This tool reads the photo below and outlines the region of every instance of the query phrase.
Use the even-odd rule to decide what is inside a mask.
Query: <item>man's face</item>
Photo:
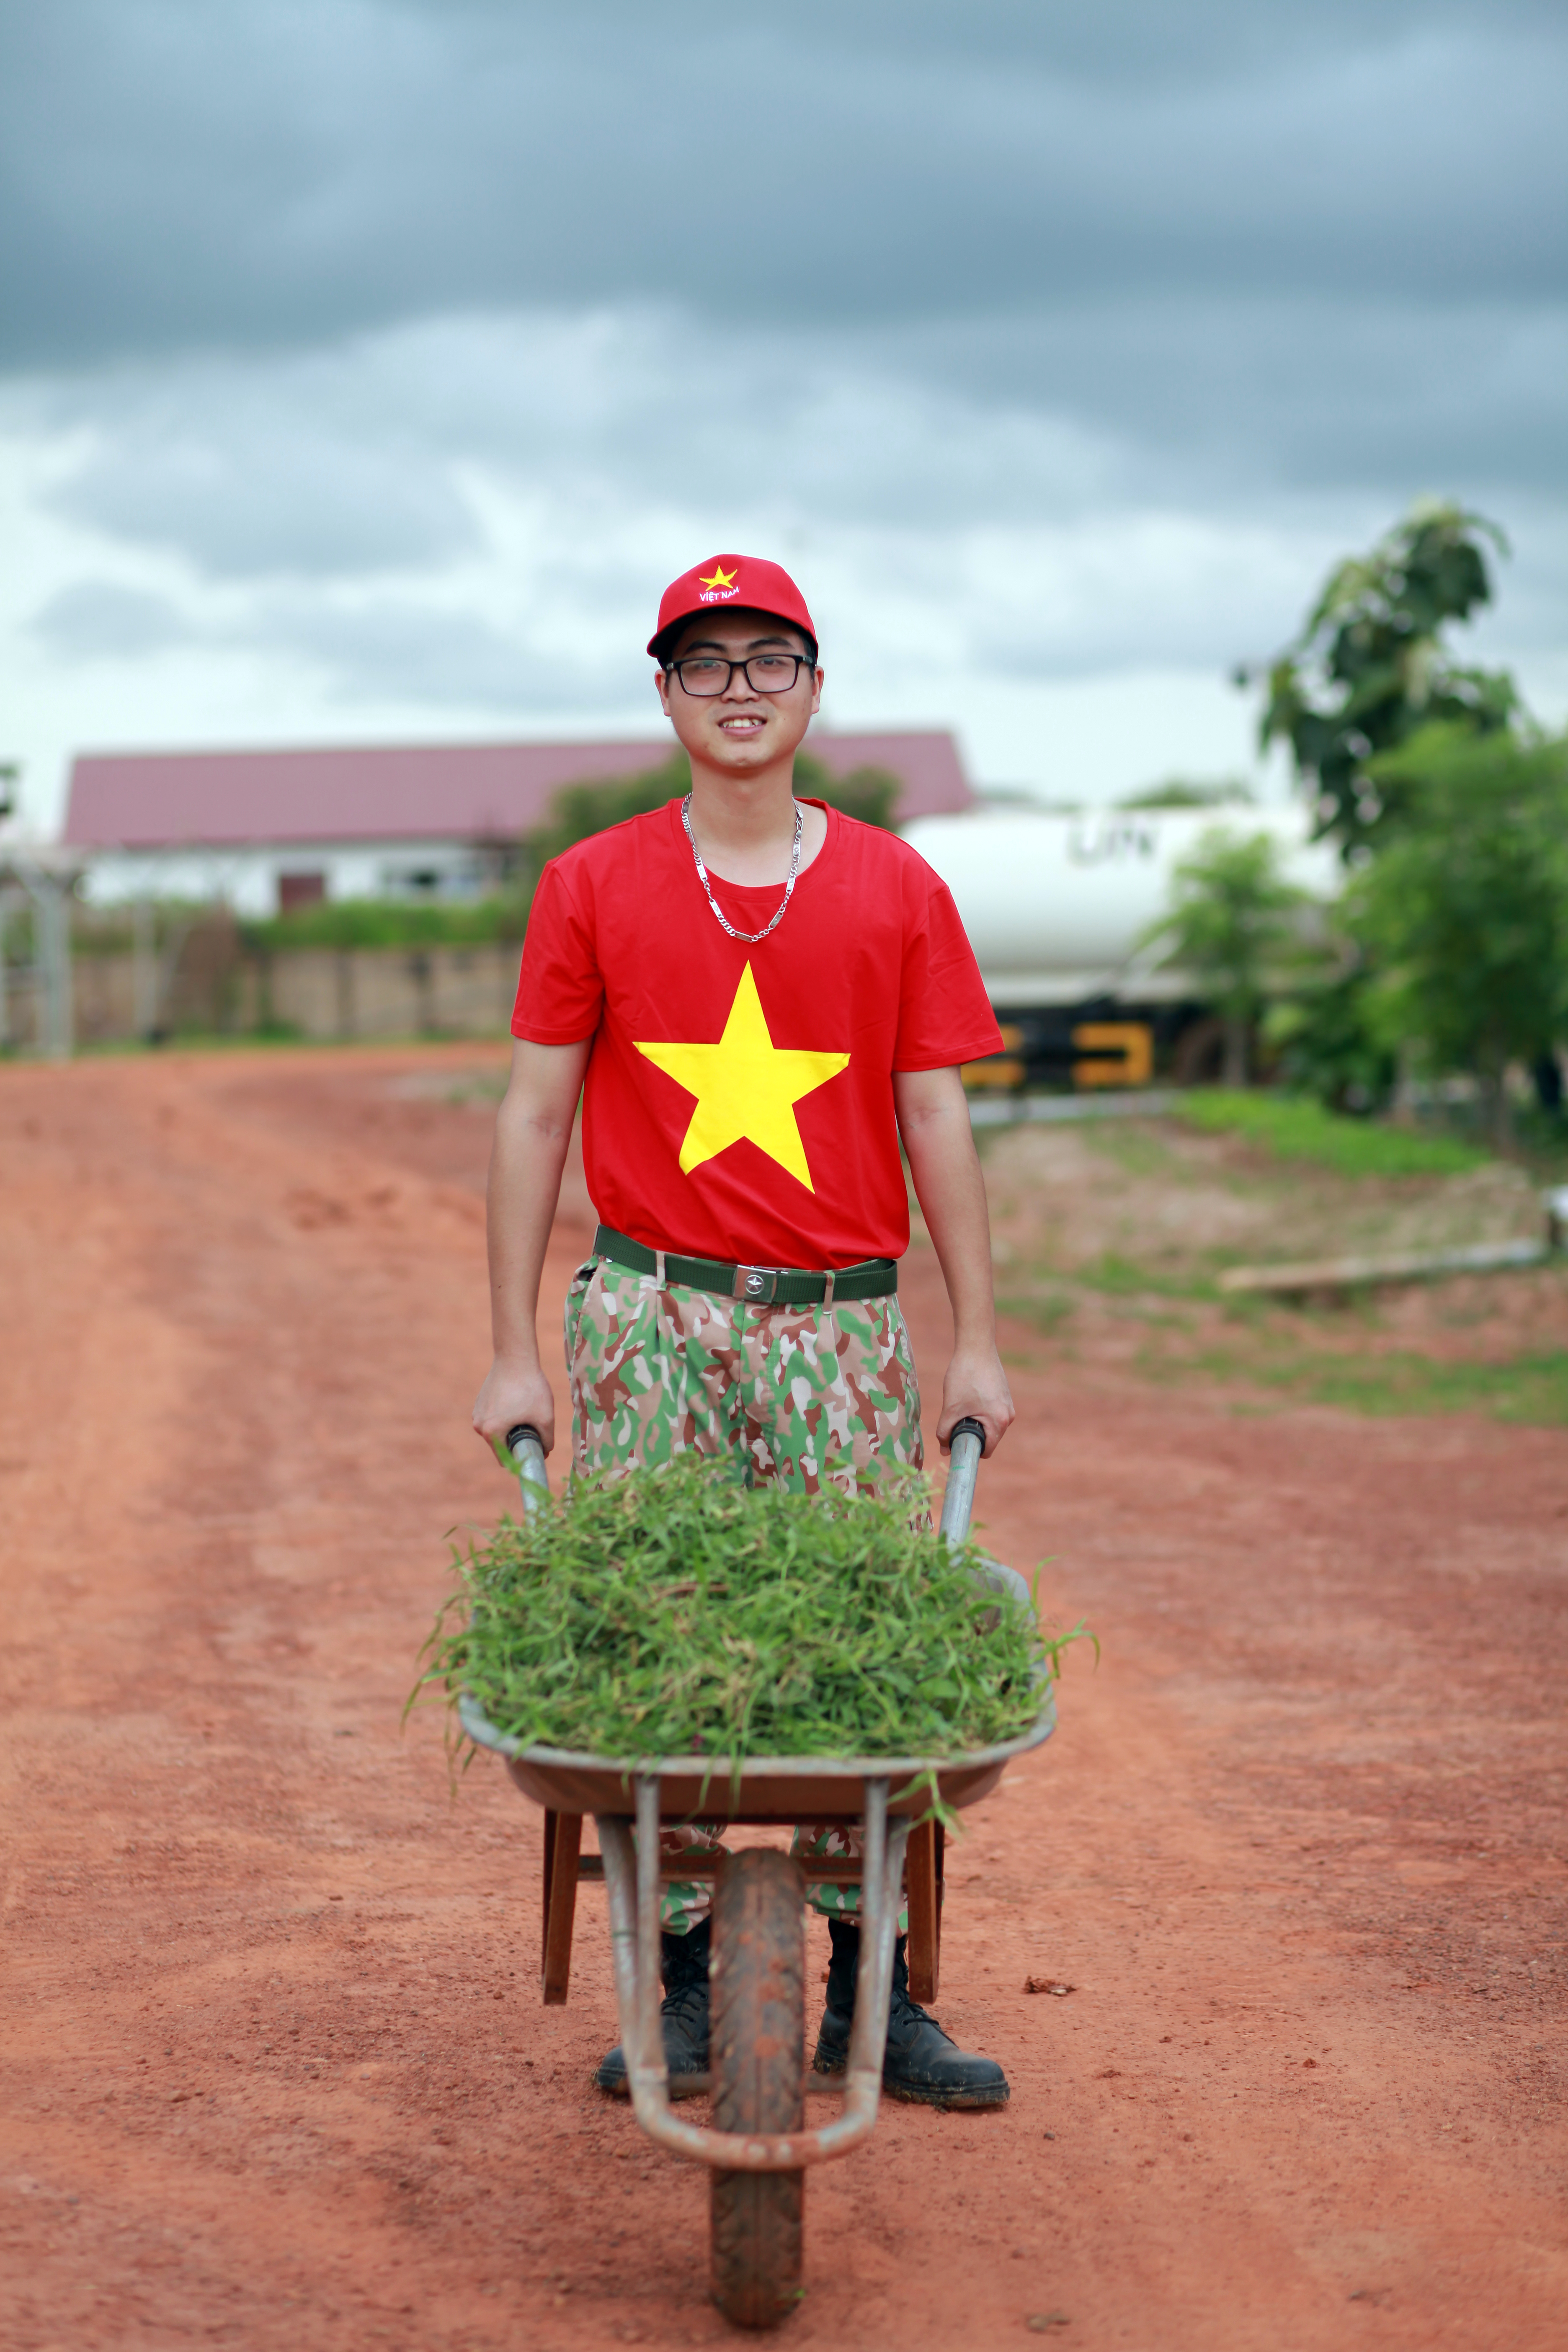
[[[684,748],[705,763],[739,776],[753,772],[797,749],[820,702],[822,674],[808,667],[809,647],[804,636],[785,623],[764,614],[735,607],[721,614],[695,616],[686,624],[657,680],[662,706]],[[753,685],[743,668],[733,668],[727,686],[718,694],[689,691],[682,676],[700,687],[723,676],[722,669],[677,671],[676,664],[759,662],[762,685]],[[792,685],[779,691],[769,687],[764,667],[769,656],[801,656],[801,666]]]

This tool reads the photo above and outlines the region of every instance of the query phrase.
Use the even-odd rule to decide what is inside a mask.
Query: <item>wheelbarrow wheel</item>
[[[727,1858],[714,1892],[710,1964],[712,2121],[716,2128],[736,2133],[798,2131],[803,2125],[805,1992],[804,1884],[798,1864],[777,1851],[742,1850]],[[731,2323],[753,2328],[775,2326],[796,2307],[800,2294],[804,2172],[754,2173],[715,2169],[711,2175],[711,2289],[713,2300]]]

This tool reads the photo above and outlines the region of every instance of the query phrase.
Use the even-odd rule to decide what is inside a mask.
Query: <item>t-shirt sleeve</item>
[[[894,1071],[912,1072],[944,1067],[983,1058],[1002,1050],[1003,1040],[977,965],[950,890],[921,860],[907,883],[904,954],[899,1024],[892,1065]]]
[[[511,1026],[515,1037],[542,1045],[574,1044],[592,1035],[600,1024],[605,988],[597,962],[593,924],[554,861],[543,869],[530,911]]]

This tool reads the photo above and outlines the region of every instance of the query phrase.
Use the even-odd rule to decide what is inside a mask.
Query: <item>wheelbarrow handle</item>
[[[549,1485],[544,1449],[540,1433],[532,1424],[521,1423],[507,1430],[505,1442],[518,1470],[521,1499],[524,1512],[531,1512],[537,1506],[542,1494],[549,1494]]]
[[[969,1416],[956,1424],[950,1438],[950,1467],[941,1520],[941,1533],[954,1544],[965,1540],[973,1507],[978,1468],[986,1438],[983,1423]],[[521,1498],[525,1510],[531,1511],[549,1486],[544,1450],[539,1432],[531,1424],[521,1423],[508,1430],[505,1442],[518,1468]]]
[[[950,1465],[939,1530],[950,1543],[960,1544],[967,1538],[974,1500],[978,1469],[985,1444],[985,1426],[977,1419],[966,1416],[954,1426],[950,1437]]]

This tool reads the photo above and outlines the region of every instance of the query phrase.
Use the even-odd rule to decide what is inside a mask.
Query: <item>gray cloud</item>
[[[245,635],[247,644],[288,651],[326,673],[334,698],[342,701],[395,698],[432,709],[479,709],[529,717],[585,707],[623,714],[632,704],[623,662],[619,679],[613,666],[595,667],[579,657],[552,657],[519,632],[508,633],[468,613],[379,598],[348,609],[322,604],[263,607]]]
[[[635,313],[573,319],[551,314],[430,320],[314,352],[177,361],[38,383],[0,403],[0,416],[87,435],[90,451],[47,494],[56,510],[131,545],[175,551],[210,580],[343,577],[438,571],[479,551],[477,477],[574,522],[584,552],[616,537],[626,512],[664,498],[687,513],[709,512],[721,540],[737,509],[770,530],[795,530],[814,512],[871,527],[917,519],[921,530],[1076,512],[1130,486],[1138,467],[1131,450],[1072,419],[962,383],[926,385],[909,366],[828,337],[726,337],[687,319]]]
[[[1210,417],[1177,366],[1157,371],[1158,320],[1140,348],[1123,319],[1128,389],[1122,431],[1079,421],[1100,404],[1069,368],[1073,337],[1033,356],[1047,407],[1005,396],[1006,369],[973,351],[943,367],[872,338],[721,338],[687,320],[647,314],[457,319],[422,322],[315,353],[193,361],[75,378],[0,403],[0,417],[62,429],[91,452],[51,493],[56,507],[119,543],[184,559],[207,646],[287,651],[344,696],[530,711],[615,707],[644,689],[645,610],[669,572],[719,545],[768,550],[839,583],[844,638],[899,698],[919,702],[955,658],[973,672],[1029,682],[1152,663],[1224,669],[1281,643],[1334,556],[1373,536],[1421,488],[1458,490],[1521,526],[1522,562],[1506,579],[1511,637],[1548,644],[1564,626],[1565,583],[1552,545],[1565,506],[1459,469],[1426,474],[1410,455],[1416,407],[1384,476],[1306,489],[1266,463],[1243,398],[1225,421]],[[58,598],[38,624],[48,642],[78,657],[169,641],[169,606],[96,581]],[[1439,404],[1423,449],[1430,457],[1455,386],[1408,320],[1386,329]],[[1370,373],[1342,337],[1332,361],[1364,384]]]
[[[486,490],[527,510],[553,551],[572,543],[586,604],[614,593],[627,517],[665,510],[702,544],[732,542],[742,527],[783,545],[825,527],[933,541],[990,529],[1071,530],[1090,517],[1202,511],[1235,529],[1310,499],[1394,511],[1429,488],[1527,513],[1542,497],[1568,495],[1568,469],[1552,423],[1568,365],[1568,320],[1519,330],[1489,312],[1295,316],[1263,305],[1240,316],[1159,307],[963,333],[725,335],[688,318],[646,312],[455,318],[422,322],[315,352],[180,362],[57,380],[0,402],[0,416],[87,434],[91,452],[48,493],[58,509],[130,545],[174,551],[212,581],[434,576],[488,558],[493,527],[479,512]]]
[[[1186,293],[1541,301],[1562,289],[1560,113],[1568,37],[1560,12],[1523,4],[1260,10],[1221,0],[1184,8],[795,6],[769,25],[680,24],[614,0],[591,8],[299,0],[217,11],[191,0],[58,0],[50,8],[9,12],[5,35],[4,331],[14,362],[44,363],[189,344],[303,340],[455,307],[683,299],[719,322],[802,324],[1037,310],[1055,302]]]
[[[616,715],[646,702],[647,677],[624,657],[596,665],[579,649],[552,653],[530,631],[498,627],[476,614],[394,593],[340,595],[329,589],[258,594],[243,613],[212,613],[194,622],[163,596],[110,580],[82,580],[51,598],[32,620],[29,635],[69,663],[139,660],[177,648],[253,656],[281,653],[323,675],[332,698],[346,702],[391,698],[434,709],[474,708],[529,715],[588,705]]]
[[[412,442],[394,404],[382,397],[367,414],[363,373],[352,356],[337,351],[289,364],[170,366],[107,382],[96,373],[60,388],[48,408],[98,426],[96,448],[55,495],[57,509],[132,543],[177,550],[212,578],[246,577],[279,572],[349,573],[439,565],[475,543],[473,522],[447,470],[432,460],[430,419]]]
[[[674,566],[725,543],[771,548],[818,577],[852,668],[921,712],[936,708],[950,671],[1026,683],[1158,662],[1216,670],[1289,635],[1327,562],[1431,489],[1499,511],[1521,545],[1504,588],[1512,642],[1562,642],[1568,606],[1559,535],[1568,491],[1568,294],[1561,264],[1568,19],[1543,0],[1323,0],[1292,12],[1242,0],[1116,0],[1074,11],[1022,0],[804,0],[767,24],[674,21],[619,0],[570,12],[512,0],[61,0],[0,16],[0,422],[70,446],[38,498],[128,557],[157,552],[146,590],[89,576],[36,616],[37,638],[69,661],[151,654],[179,642],[285,654],[344,696],[531,713],[626,707],[647,598]],[[188,574],[180,612],[155,592],[172,557]]]
[[[72,660],[133,658],[190,642],[194,634],[187,621],[165,597],[109,580],[80,581],[55,595],[34,615],[31,633],[57,652]]]
[[[1032,318],[928,320],[880,332],[872,344],[889,372],[961,394],[982,407],[1056,408],[1122,449],[1145,491],[1227,499],[1264,489],[1362,485],[1401,498],[1425,487],[1568,486],[1564,386],[1568,382],[1568,299],[1522,306],[1484,298],[1450,303],[1275,296],[1121,299],[1060,305]]]

